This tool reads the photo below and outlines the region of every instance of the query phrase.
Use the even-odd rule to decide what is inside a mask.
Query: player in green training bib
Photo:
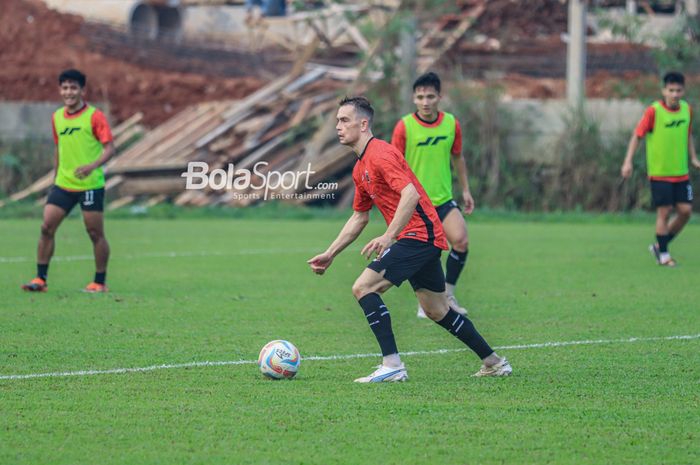
[[[693,196],[692,187],[689,181],[689,157],[693,167],[700,168],[692,137],[692,112],[687,102],[683,100],[685,80],[681,73],[671,72],[664,75],[662,92],[663,98],[648,107],[631,137],[621,171],[623,178],[629,178],[633,170],[632,160],[641,139],[646,137],[647,171],[651,186],[652,200],[657,213],[656,226],[656,242],[648,247],[659,265],[674,267],[676,263],[668,251],[668,245],[681,231],[691,217]],[[670,221],[671,213],[675,208],[676,216]]]
[[[430,72],[419,77],[413,84],[413,95],[416,112],[405,116],[397,122],[392,135],[392,143],[403,153],[409,165],[426,191],[437,211],[451,249],[446,262],[446,288],[450,307],[462,314],[467,315],[466,309],[460,306],[454,294],[456,283],[467,261],[469,243],[466,222],[452,193],[452,165],[455,168],[460,185],[464,204],[464,213],[471,214],[474,208],[474,202],[469,188],[466,163],[462,155],[461,129],[458,121],[453,115],[439,110],[441,82],[437,74]],[[426,318],[425,312],[419,305],[418,317]]]
[[[56,145],[54,163],[56,173],[54,183],[49,193],[44,210],[37,255],[37,277],[21,287],[26,291],[44,292],[48,289],[47,284],[48,266],[54,251],[56,230],[75,205],[79,203],[87,232],[93,244],[96,269],[95,278],[84,290],[88,292],[106,292],[106,271],[110,249],[104,234],[103,217],[103,207],[105,179],[102,167],[115,152],[111,130],[103,113],[84,101],[86,78],[80,71],[72,69],[61,73],[58,80],[64,107],[57,110],[52,119],[54,141]]]

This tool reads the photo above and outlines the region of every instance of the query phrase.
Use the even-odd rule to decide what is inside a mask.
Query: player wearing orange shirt
[[[75,205],[79,203],[87,232],[93,244],[96,269],[95,278],[84,290],[88,292],[106,292],[106,271],[109,255],[109,246],[104,234],[103,209],[105,179],[102,167],[115,152],[111,130],[103,113],[84,101],[86,76],[78,70],[71,69],[62,72],[59,77],[59,90],[65,106],[54,113],[52,123],[54,140],[56,144],[54,163],[56,172],[54,183],[49,193],[44,210],[37,255],[37,277],[22,286],[23,290],[33,292],[45,292],[48,288],[47,284],[48,266],[54,251],[56,230]]]
[[[387,232],[367,243],[361,252],[368,260],[375,253],[376,258],[355,281],[352,290],[379,344],[383,356],[382,365],[369,375],[354,380],[361,383],[406,381],[407,377],[406,369],[400,358],[392,328],[390,314],[380,295],[393,286],[400,286],[406,279],[410,283],[427,316],[458,338],[479,356],[483,364],[476,376],[507,376],[513,371],[506,359],[498,356],[477,331],[469,319],[450,308],[445,291],[445,281],[440,258],[442,250],[448,249],[444,233],[436,211],[425,191],[409,167],[401,152],[386,142],[373,137],[371,127],[374,111],[368,100],[362,97],[342,99],[338,110],[336,130],[341,144],[351,147],[358,158],[352,173],[355,185],[354,212],[339,234],[326,251],[308,260],[313,272],[323,274],[331,265],[335,257],[358,237],[369,221],[369,212],[375,204],[387,223]]]
[[[452,248],[447,256],[445,269],[447,294],[450,307],[462,314],[467,314],[467,310],[459,304],[454,294],[457,282],[466,264],[469,251],[469,242],[466,222],[457,202],[453,199],[453,184],[452,167],[454,167],[461,189],[461,197],[464,203],[464,213],[470,215],[474,209],[474,201],[469,188],[466,164],[462,155],[462,136],[459,122],[454,115],[438,110],[441,99],[441,81],[437,74],[429,72],[417,78],[413,86],[413,95],[416,111],[401,118],[395,126],[391,141],[404,155],[409,165],[425,189],[440,218],[448,241]],[[423,318],[427,317],[419,305],[417,315]]]
[[[668,244],[679,234],[690,218],[692,210],[693,191],[689,179],[689,159],[694,167],[700,168],[692,137],[692,110],[686,101],[682,99],[685,88],[685,79],[681,73],[669,72],[663,78],[662,99],[648,107],[631,137],[621,171],[623,178],[629,178],[633,170],[632,160],[642,138],[646,138],[647,169],[651,187],[652,200],[657,213],[656,224],[656,241],[648,247],[659,265],[672,267],[677,265],[668,250]],[[670,221],[671,213],[675,208],[676,216]]]

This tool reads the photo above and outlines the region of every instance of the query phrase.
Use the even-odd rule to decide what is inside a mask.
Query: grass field
[[[651,236],[651,222],[622,224],[508,221],[475,222],[471,226],[472,252],[458,296],[487,340],[508,355],[515,373],[508,379],[479,379],[469,376],[479,368],[479,360],[437,324],[415,318],[415,301],[407,284],[386,294],[400,350],[423,352],[404,357],[411,381],[402,384],[356,385],[351,379],[370,373],[378,357],[303,360],[297,380],[276,382],[263,379],[253,363],[191,367],[197,362],[252,361],[266,341],[281,338],[295,342],[303,356],[348,356],[379,351],[349,288],[365,263],[358,253],[360,244],[384,230],[375,219],[358,243],[338,258],[327,275],[319,278],[310,272],[304,260],[326,247],[343,224],[341,220],[274,221],[243,219],[131,220],[114,218],[106,225],[113,253],[108,279],[112,293],[92,296],[78,292],[92,277],[91,249],[79,220],[71,219],[61,227],[47,294],[27,295],[18,286],[33,276],[38,220],[2,220],[0,231],[0,464],[362,464],[696,464],[700,462],[700,318],[698,309],[700,256],[697,225],[691,225],[671,246],[680,266],[670,270],[654,265],[646,249]],[[147,367],[163,364],[191,365],[140,372],[23,378],[15,375]],[[592,341],[588,344],[551,346],[542,343]]]

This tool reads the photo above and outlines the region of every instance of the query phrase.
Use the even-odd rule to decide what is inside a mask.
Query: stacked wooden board
[[[333,115],[339,92],[346,85],[331,68],[317,66],[300,73],[279,78],[243,100],[201,103],[188,108],[151,132],[108,165],[106,170],[110,181],[108,197],[113,200],[109,208],[123,206],[135,201],[151,204],[170,199],[178,205],[199,206],[217,204],[244,206],[272,198],[272,194],[292,193],[283,186],[262,188],[270,172],[293,172],[298,169],[307,143],[323,120]],[[339,187],[350,188],[347,178],[353,159],[349,151],[336,143],[337,148],[325,152],[312,162],[310,171],[315,172],[293,189],[295,194],[303,194],[308,184],[337,179]],[[191,162],[206,163],[208,172],[218,169],[251,172],[251,179],[246,187],[240,179],[235,187],[217,189],[208,187],[186,190],[186,179],[183,175]],[[311,196],[293,195],[288,198],[294,202],[315,201]],[[342,191],[326,198],[331,202],[342,195]]]

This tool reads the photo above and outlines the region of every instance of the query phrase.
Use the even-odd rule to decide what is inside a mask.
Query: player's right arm
[[[628,178],[632,175],[633,167],[632,161],[641,140],[649,131],[653,130],[655,114],[654,107],[650,105],[645,112],[642,118],[639,122],[632,135],[628,144],[626,155],[621,168],[621,174],[623,178]]]
[[[354,211],[352,216],[348,220],[337,237],[328,248],[325,252],[321,253],[310,259],[306,262],[311,266],[312,271],[317,274],[323,274],[330,266],[334,258],[340,253],[349,245],[357,239],[369,221],[369,211]]]
[[[640,139],[637,136],[635,131],[629,141],[627,150],[626,155],[621,168],[621,174],[623,178],[628,178],[632,175],[633,167],[632,160],[638,148]]]

